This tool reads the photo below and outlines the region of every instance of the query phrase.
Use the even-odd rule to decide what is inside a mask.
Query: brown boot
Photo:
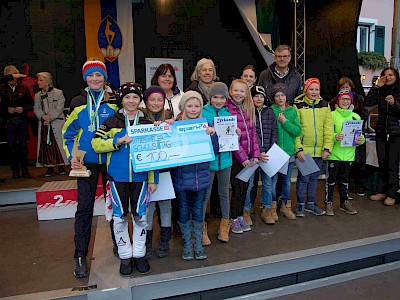
[[[370,200],[375,201],[380,201],[385,200],[387,196],[385,195],[387,194],[377,193],[379,194],[372,195],[370,196]]]
[[[286,204],[286,205],[282,202],[281,208],[280,211],[287,219],[292,220],[296,219],[296,217],[294,213],[292,212],[291,205],[291,200],[288,200]]]
[[[253,224],[250,214],[251,213],[247,210],[244,210],[243,213],[243,217],[247,223],[248,225],[252,226]]]
[[[220,241],[227,242],[229,241],[230,222],[230,220],[228,219],[221,219],[220,224],[220,226],[218,232],[218,238]]]
[[[384,205],[391,206],[395,205],[395,199],[390,197],[387,197],[384,201]]]
[[[262,209],[261,216],[262,221],[266,222],[265,223],[270,225],[275,224],[275,221],[272,215],[272,208],[263,207]]]
[[[208,236],[207,225],[206,221],[205,223],[204,221],[203,227],[202,244],[203,246],[207,246],[211,244],[211,241]]]
[[[275,222],[277,222],[279,218],[278,219],[277,208],[277,203],[276,201],[272,201],[272,208],[271,206],[272,212],[272,216]]]

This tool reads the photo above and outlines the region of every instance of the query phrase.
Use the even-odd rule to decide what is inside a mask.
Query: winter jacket
[[[261,155],[259,146],[256,128],[256,124],[251,124],[249,117],[245,111],[243,111],[242,107],[234,103],[232,99],[228,98],[227,103],[227,107],[229,111],[232,115],[237,116],[238,127],[241,131],[241,135],[239,141],[239,150],[233,152],[233,157],[241,164],[245,161],[249,159],[254,158],[260,159]]]
[[[158,183],[158,171],[152,171],[135,173],[133,169],[132,162],[130,155],[130,145],[117,145],[117,139],[127,135],[125,120],[125,116],[122,109],[121,109],[111,117],[103,122],[103,123],[97,131],[91,143],[95,151],[99,153],[107,153],[107,172],[110,179],[116,182],[142,182],[148,180],[148,183]],[[143,118],[143,112],[140,112],[139,124],[152,124]]]
[[[216,154],[215,160],[210,163],[210,170],[213,171],[219,171],[227,168],[232,166],[232,154],[231,150],[226,152],[221,152]],[[214,117],[225,116],[233,116],[229,112],[227,108],[225,107],[218,109],[213,106],[209,104],[208,104],[204,106],[202,113],[202,117],[206,118],[209,124],[213,125],[214,127]]]
[[[387,135],[387,134],[396,136],[400,136],[400,83],[396,83],[393,85],[385,85],[381,87],[375,86],[371,88],[365,100],[365,106],[369,106],[378,105],[378,121],[375,128],[376,134],[379,137],[383,137]],[[384,99],[389,95],[393,95],[395,101],[393,105],[389,105]]]
[[[1,85],[0,92],[0,97],[1,113],[0,117],[4,117],[8,124],[9,123],[19,124],[20,123],[28,123],[28,111],[32,111],[34,102],[32,98],[31,94],[28,88],[23,85],[17,84],[14,90],[14,92],[8,83]],[[10,114],[7,109],[11,107],[11,108],[22,107],[24,112]]]
[[[295,99],[294,106],[297,111],[302,128],[302,132],[296,139],[296,152],[301,151],[311,154],[312,157],[321,157],[323,150],[327,150],[331,152],[333,145],[333,124],[331,112],[328,102],[324,100],[320,97],[314,101],[310,100],[303,93]]]
[[[296,142],[296,137],[301,134],[302,128],[297,114],[296,109],[291,106],[287,105],[287,106],[283,112],[278,106],[274,104],[271,108],[273,109],[277,121],[278,133],[278,143],[277,141],[278,146],[282,148],[287,154],[291,156],[295,154],[296,152],[295,146]],[[286,118],[286,122],[282,123],[278,121],[278,116],[281,112]]]
[[[173,113],[174,119],[178,116],[180,112],[179,108],[179,104],[181,97],[185,94],[177,87],[176,87],[173,92],[173,96],[170,99],[166,98],[165,101],[164,108],[165,110],[169,110]],[[146,107],[145,103],[143,102],[141,102],[139,106],[142,109]]]
[[[341,141],[336,140],[336,135],[342,132],[343,122],[347,120],[359,120],[361,119],[359,115],[355,113],[350,109],[343,109],[336,106],[335,110],[331,112],[332,116],[334,125],[334,133],[333,137],[334,139],[334,143],[333,148],[330,155],[326,160],[349,161],[354,161],[355,155],[356,146],[348,147],[341,147]]]
[[[92,146],[91,142],[96,132],[89,131],[90,120],[88,115],[87,98],[87,92],[83,89],[81,93],[71,101],[69,114],[62,130],[63,140],[63,147],[66,153],[67,159],[70,161],[72,157],[72,151],[75,137],[77,137],[80,144],[79,149],[86,151],[84,158],[84,163],[96,163],[101,164],[106,162],[106,153],[96,153]],[[113,115],[118,108],[115,99],[111,97],[108,101],[102,99],[95,122],[97,128],[107,119]]]
[[[187,87],[186,91],[195,91],[197,92],[202,96],[203,100],[203,104],[204,106],[210,101],[207,98],[200,89],[199,86],[199,82],[197,81],[192,81],[190,85]]]
[[[281,78],[278,77],[275,70],[276,64],[275,62],[269,66],[266,70],[262,71],[259,77],[258,85],[260,85],[264,87],[267,93],[267,97],[270,104],[265,103],[269,106],[275,102],[272,96],[272,86],[277,83],[282,83],[286,84],[288,88],[288,92],[286,93],[287,99],[288,104],[292,105],[295,97],[301,94],[303,89],[302,79],[300,75],[293,64],[289,62],[288,68],[289,66],[289,73],[285,77]]]
[[[275,143],[277,143],[277,137],[278,133],[277,124],[274,113],[272,109],[264,105],[260,108],[255,108],[256,120],[256,129],[258,140],[259,147],[261,152],[267,152],[271,147]]]

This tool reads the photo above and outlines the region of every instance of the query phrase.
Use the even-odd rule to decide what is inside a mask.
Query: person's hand
[[[174,119],[172,118],[168,119],[166,119],[165,122],[170,125],[173,125],[174,123]]]
[[[286,118],[283,113],[280,113],[278,116],[278,121],[283,124],[286,120]]]
[[[269,160],[269,157],[267,153],[263,152],[261,154],[261,161],[265,163],[266,162]]]
[[[26,77],[28,75],[22,74],[18,74],[20,73],[16,74],[12,74],[13,78],[17,79],[20,78]]]
[[[215,129],[213,127],[209,126],[208,126],[206,130],[206,132],[208,135],[212,135],[215,134]]]
[[[327,157],[329,157],[330,153],[328,150],[324,150],[322,154],[322,159],[325,160],[326,160]]]
[[[47,126],[51,124],[49,123],[51,122],[45,121],[44,120],[43,125]]]
[[[355,141],[357,145],[360,145],[364,142],[364,138],[361,136],[357,136],[359,137],[356,137]]]
[[[8,113],[10,114],[14,114],[15,112],[15,108],[13,107],[8,107]]]
[[[236,129],[236,133],[240,139],[241,136],[241,129],[239,128]]]
[[[250,164],[250,160],[247,159],[247,160],[242,163],[243,167],[245,167]]]
[[[386,75],[381,77],[380,77],[375,81],[375,85],[378,85],[376,86],[381,87],[386,84]]]
[[[16,113],[21,114],[23,112],[23,108],[21,107],[16,107],[15,110]]]
[[[71,162],[71,168],[74,169],[81,169],[83,166],[84,165],[80,163],[78,159],[79,158],[72,157]]]
[[[305,160],[305,155],[303,151],[299,151],[297,154],[297,158],[302,162],[306,161]]]
[[[343,140],[344,136],[344,134],[342,133],[340,133],[336,135],[336,140],[339,141]]]
[[[159,126],[162,122],[163,121],[156,121],[152,124],[155,126]]]
[[[147,192],[151,191],[153,193],[155,192],[157,188],[157,184],[153,183],[149,183],[147,187]]]
[[[393,105],[395,101],[393,95],[389,95],[387,96],[386,96],[385,100],[389,105]]]
[[[42,118],[44,121],[50,122],[51,120],[50,116],[48,115],[43,115]]]
[[[117,139],[117,143],[122,145],[123,144],[129,144],[132,140],[132,138],[127,135],[126,135],[122,137]]]
[[[250,165],[251,167],[257,164],[259,160],[257,159],[259,158],[253,158],[253,159],[250,163]]]

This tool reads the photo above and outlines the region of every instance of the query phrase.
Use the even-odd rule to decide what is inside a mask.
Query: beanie
[[[165,102],[166,94],[164,90],[160,87],[155,85],[152,85],[144,91],[144,95],[143,96],[144,102],[148,102],[147,101],[150,95],[154,93],[158,93],[162,95],[163,97],[164,102]]]
[[[228,98],[228,88],[226,84],[222,82],[216,82],[212,84],[210,88],[209,93],[210,98],[216,95],[222,95],[226,98]]]
[[[108,78],[107,74],[107,70],[105,65],[103,62],[96,60],[92,60],[85,62],[85,63],[82,68],[82,72],[84,81],[86,82],[86,77],[92,73],[98,71],[96,72],[100,72],[104,77],[106,82]]]
[[[287,88],[286,84],[282,83],[277,83],[273,85],[271,90],[272,96],[273,99],[278,92],[282,92],[286,96],[288,88]]]
[[[320,87],[320,82],[318,78],[310,78],[306,80],[304,84],[304,92],[308,91],[307,90],[310,86],[310,85],[315,83],[319,85]]]
[[[264,96],[264,99],[267,99],[266,93],[264,87],[260,86],[257,86],[255,85],[250,89],[252,98],[258,94],[260,94]]]
[[[337,101],[339,101],[341,97],[344,97],[342,96],[347,95],[349,97],[350,97],[352,105],[353,103],[354,94],[351,91],[345,90],[341,91],[340,91],[337,96]]]
[[[137,95],[142,99],[142,87],[137,83],[131,82],[127,82],[123,84],[122,84],[118,90],[117,93],[118,94],[119,102],[121,102],[125,95],[130,94],[128,93],[133,93]]]
[[[181,98],[181,99],[179,103],[179,107],[180,111],[184,111],[185,104],[189,99],[194,98],[198,99],[200,103],[202,110],[203,104],[203,99],[201,95],[198,92],[194,91],[188,91],[187,90]]]

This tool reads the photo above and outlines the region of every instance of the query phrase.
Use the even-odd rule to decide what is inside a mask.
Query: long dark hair
[[[166,74],[168,70],[169,70],[174,79],[174,84],[173,82],[172,90],[176,90],[175,89],[177,85],[177,81],[175,71],[172,65],[170,64],[163,64],[159,65],[152,77],[151,81],[151,85],[155,85],[159,86],[158,80],[159,76],[164,75]]]

